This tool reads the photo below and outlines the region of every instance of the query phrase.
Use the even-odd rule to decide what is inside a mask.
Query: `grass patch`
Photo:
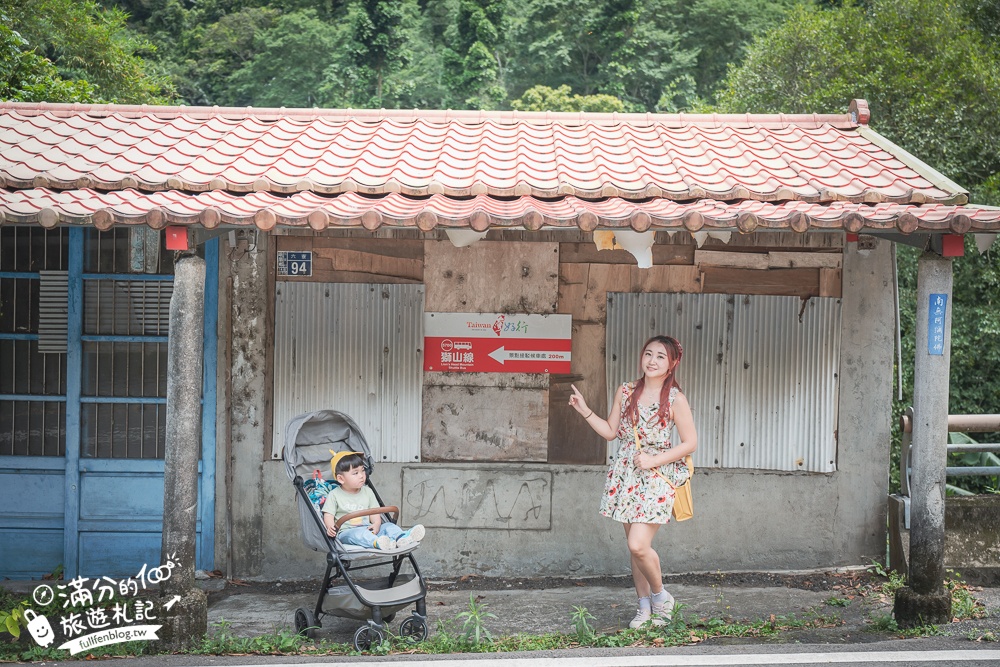
[[[961,580],[961,574],[948,569],[943,585],[950,595],[952,603],[952,622],[983,618],[987,615],[985,605],[975,597],[974,593],[977,589],[971,587]],[[892,634],[904,638],[910,638],[934,636],[945,634],[939,625],[928,625],[907,629],[900,628],[890,613],[875,613],[870,615],[867,631]],[[905,577],[893,571],[886,571],[880,563],[873,563],[869,570],[875,574],[884,577],[885,581],[875,587],[869,594],[873,594],[878,601],[885,605],[892,606],[897,591],[906,583]],[[982,636],[993,634],[986,632]]]
[[[996,642],[1000,641],[1000,637],[994,631],[988,630],[983,630],[976,628],[974,628],[966,634],[966,638],[972,641],[981,642]]]
[[[892,615],[887,613],[873,614],[870,619],[871,623],[867,629],[871,632],[885,633],[895,635],[901,638],[916,638],[945,635],[944,631],[937,625],[928,625],[905,629],[899,627]]]

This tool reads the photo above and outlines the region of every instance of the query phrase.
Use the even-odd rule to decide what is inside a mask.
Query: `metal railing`
[[[1000,432],[1000,414],[986,414],[982,415],[948,415],[948,431],[965,433]],[[913,416],[913,410],[910,406],[900,418],[901,435],[900,483],[902,496],[909,496],[910,459]],[[948,466],[945,474],[949,476],[1000,476],[1000,466]],[[976,443],[972,444],[947,444],[947,453],[967,453],[1000,452],[1000,443]]]

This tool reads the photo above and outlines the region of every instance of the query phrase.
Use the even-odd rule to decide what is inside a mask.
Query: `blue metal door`
[[[124,576],[159,562],[162,518],[168,312],[172,283],[172,255],[163,250],[159,233],[145,228],[112,230],[0,228],[0,479],[4,508],[0,515],[0,577],[34,578],[62,569],[64,576]],[[200,468],[198,568],[212,568],[214,535],[215,370],[217,294],[217,241],[206,245],[203,435]]]

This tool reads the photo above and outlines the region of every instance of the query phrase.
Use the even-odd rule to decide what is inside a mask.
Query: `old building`
[[[0,110],[0,470],[5,510],[0,517],[0,577],[38,576],[62,566],[68,574],[120,575],[159,560],[169,303],[174,248],[191,249],[207,259],[205,318],[204,383],[198,567],[245,578],[315,577],[323,559],[301,545],[292,487],[280,462],[283,425],[298,412],[331,407],[355,418],[375,450],[377,489],[402,509],[402,521],[429,527],[419,560],[431,575],[590,575],[626,573],[629,564],[618,526],[595,512],[614,445],[602,442],[567,404],[571,383],[605,413],[616,386],[635,375],[641,343],[654,332],[674,335],[686,346],[680,380],[693,406],[699,435],[694,520],[663,530],[657,543],[666,571],[795,569],[867,563],[884,555],[895,320],[893,242],[918,240],[946,255],[961,251],[962,235],[1000,230],[1000,211],[968,206],[965,190],[870,130],[863,100],[842,115],[696,116],[171,108],[3,103]]]

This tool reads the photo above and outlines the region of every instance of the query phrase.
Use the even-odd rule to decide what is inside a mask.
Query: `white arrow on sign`
[[[571,352],[567,351],[532,351],[522,350],[508,351],[502,346],[487,355],[502,365],[507,361],[527,361],[546,362],[571,361]]]

